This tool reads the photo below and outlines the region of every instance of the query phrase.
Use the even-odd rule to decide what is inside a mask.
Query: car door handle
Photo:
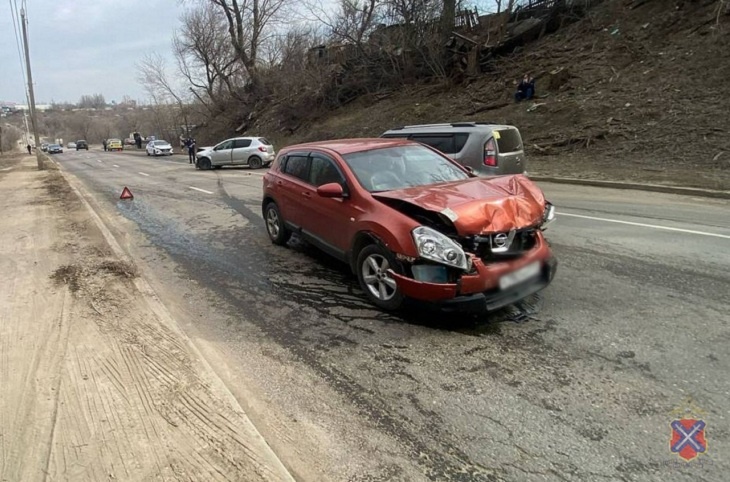
[[[306,192],[302,192],[301,194],[306,197],[311,197],[311,193],[304,191]]]
[[[275,183],[278,185],[283,185],[283,182],[279,180]]]

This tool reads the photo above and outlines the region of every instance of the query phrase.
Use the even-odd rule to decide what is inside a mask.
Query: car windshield
[[[157,140],[159,141],[154,141],[154,145],[158,146],[162,146],[168,144],[168,142],[164,140]]]
[[[362,186],[370,192],[375,192],[400,189],[468,179],[468,174],[448,160],[426,147],[418,145],[407,145],[353,153],[343,155],[344,160],[353,172]]]

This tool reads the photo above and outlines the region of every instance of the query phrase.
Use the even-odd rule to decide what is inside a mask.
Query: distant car
[[[41,149],[43,152],[47,152],[49,144],[47,143],[42,143],[41,145]]]
[[[132,138],[127,138],[124,140],[124,144],[127,145],[135,145],[135,140]]]
[[[63,153],[63,148],[61,145],[57,144],[51,144],[47,146],[47,151],[50,155],[51,154]]]
[[[110,151],[122,151],[123,149],[123,145],[121,140],[119,139],[109,139],[107,142],[107,150]]]
[[[74,142],[70,142],[67,144],[67,148],[71,149],[75,149],[77,148],[77,144]]]
[[[172,155],[173,153],[173,149],[169,142],[162,140],[155,140],[148,143],[146,147],[147,156]]]
[[[269,165],[274,161],[276,154],[273,146],[266,138],[260,137],[239,137],[226,140],[213,147],[197,152],[197,167],[203,169],[220,168],[224,166],[246,165],[253,169],[258,169]]]
[[[79,140],[77,141],[76,142],[76,149],[77,151],[83,149],[87,150],[89,149],[88,144],[86,140]]]

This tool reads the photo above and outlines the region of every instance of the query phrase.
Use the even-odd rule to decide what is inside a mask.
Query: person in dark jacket
[[[104,151],[107,151],[107,140],[105,139],[103,139],[102,143]]]
[[[196,154],[196,142],[194,138],[190,138],[187,142],[188,151],[189,157],[189,163],[192,164],[197,163]]]
[[[515,94],[515,101],[519,102],[522,100],[530,100],[534,97],[535,93],[535,81],[533,77],[529,74],[525,74],[523,78],[518,85],[517,90]]]
[[[27,150],[29,155],[33,154],[32,153],[32,148],[30,144],[27,144]]]

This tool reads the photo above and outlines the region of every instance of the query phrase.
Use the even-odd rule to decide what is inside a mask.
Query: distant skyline
[[[82,95],[100,93],[108,101],[120,102],[125,95],[139,101],[148,97],[137,81],[136,63],[148,53],[156,52],[165,57],[172,67],[171,39],[185,8],[181,1],[173,0],[69,0],[31,0],[27,4],[29,42],[36,103],[67,102],[76,103]],[[18,54],[9,2],[1,2],[0,7],[0,63],[3,67],[0,79],[0,100],[26,104],[24,76]],[[14,0],[20,9],[21,0]]]

